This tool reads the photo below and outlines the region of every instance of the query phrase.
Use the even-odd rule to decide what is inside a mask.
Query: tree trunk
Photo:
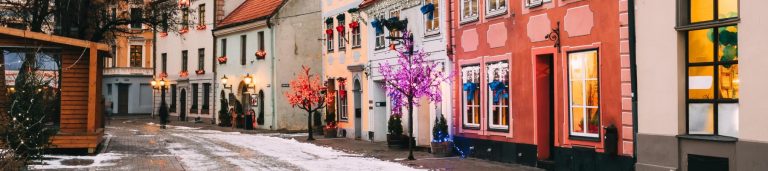
[[[308,136],[307,141],[311,141],[316,139],[313,138],[313,134],[312,123],[311,125],[312,121],[312,112],[311,110],[307,110],[308,114]]]
[[[409,135],[409,139],[407,140],[409,145],[409,153],[408,160],[415,160],[414,156],[413,155],[413,150],[414,142],[412,141],[413,137],[413,97],[408,97],[408,112],[409,118],[408,116]]]

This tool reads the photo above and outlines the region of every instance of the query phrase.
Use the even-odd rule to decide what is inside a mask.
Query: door
[[[431,141],[431,135],[430,122],[431,124],[430,103],[429,98],[425,97],[421,97],[423,98],[418,99],[419,107],[413,106],[417,108],[415,122],[416,129],[418,132],[414,135],[417,135],[416,141],[416,146],[429,146]]]
[[[355,138],[359,140],[362,136],[362,117],[361,119],[362,111],[362,106],[361,108],[362,98],[361,94],[362,92],[361,85],[359,79],[355,79],[353,93],[354,91],[354,102],[355,122]]]
[[[130,84],[117,84],[118,86],[118,112],[116,113],[121,114],[128,114],[129,93]]]
[[[536,84],[535,90],[536,96],[537,125],[538,133],[537,137],[538,145],[537,147],[539,152],[538,159],[541,160],[552,160],[553,158],[555,144],[554,113],[554,86],[553,65],[553,57],[550,53],[549,55],[536,56],[535,78]]]
[[[260,90],[258,94],[258,112],[257,123],[260,125],[264,125],[264,111],[265,113],[264,107],[265,109],[264,100],[264,94],[263,90]]]
[[[186,115],[188,111],[188,110],[186,107],[186,90],[184,89],[182,89],[180,93],[180,109],[179,120],[184,121],[186,121]]]

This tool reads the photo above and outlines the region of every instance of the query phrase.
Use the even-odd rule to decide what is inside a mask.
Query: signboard
[[[386,106],[386,102],[376,102],[375,105],[377,107],[382,107]]]
[[[250,103],[251,107],[259,107],[258,104],[259,104],[257,95],[256,94],[252,94],[251,96],[250,94]]]

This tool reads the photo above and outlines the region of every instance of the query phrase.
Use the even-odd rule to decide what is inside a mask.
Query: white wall
[[[739,47],[739,61],[740,93],[739,140],[744,140],[768,143],[768,124],[765,123],[768,121],[768,107],[766,97],[768,97],[768,77],[765,76],[768,71],[768,59],[765,54],[766,42],[768,35],[765,30],[768,26],[768,20],[765,8],[768,4],[768,1],[741,0],[740,3],[740,16],[741,20],[738,26],[739,32],[738,41]]]

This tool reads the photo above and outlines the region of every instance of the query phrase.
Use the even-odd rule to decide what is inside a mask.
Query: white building
[[[214,70],[213,39],[212,32],[214,20],[214,0],[195,0],[183,5],[180,14],[176,17],[186,18],[187,24],[180,27],[179,33],[158,33],[157,43],[157,55],[155,59],[158,65],[155,69],[155,78],[164,77],[170,85],[165,98],[170,110],[171,120],[184,120],[190,118],[210,120],[215,118],[214,101],[216,95],[213,90],[214,80]],[[155,103],[153,112],[156,113],[160,103],[161,93],[155,90]]]
[[[322,47],[315,34],[306,30],[320,29],[315,24],[306,24],[320,20],[319,1],[293,0],[271,0],[267,1],[247,0],[232,10],[230,4],[224,5],[224,12],[225,16],[213,31],[216,41],[216,48],[217,66],[216,76],[219,81],[226,76],[228,82],[216,85],[215,92],[219,94],[226,94],[230,110],[238,103],[242,105],[244,113],[255,120],[253,124],[262,129],[282,129],[295,130],[306,129],[307,121],[307,115],[305,111],[291,107],[283,93],[290,90],[289,83],[301,70],[302,65],[312,68],[312,73],[320,75],[320,53],[316,51]],[[217,109],[221,106],[219,97],[215,101]],[[232,1],[226,3],[238,3]]]
[[[386,96],[383,78],[378,69],[381,63],[397,64],[397,51],[391,50],[390,46],[393,42],[384,37],[391,36],[401,36],[401,33],[393,33],[384,28],[378,35],[370,23],[375,19],[388,19],[392,17],[397,17],[408,20],[407,29],[414,35],[414,50],[422,50],[430,56],[426,60],[439,63],[445,73],[451,73],[450,61],[446,52],[447,29],[446,24],[446,10],[448,6],[441,0],[379,0],[377,1],[366,1],[361,6],[361,10],[368,15],[366,28],[370,34],[366,35],[369,44],[367,54],[369,61],[367,65],[371,73],[368,85],[368,95],[370,100],[377,104],[386,104],[384,105],[375,105],[372,110],[368,113],[373,119],[369,121],[375,132],[386,132],[386,125],[391,112],[391,99]],[[414,129],[413,133],[416,138],[416,146],[428,146],[432,139],[432,128],[436,116],[443,115],[447,121],[451,121],[451,83],[447,81],[441,85],[443,102],[434,103],[424,99],[418,100],[419,106],[414,108]],[[426,15],[421,12],[421,7],[430,3],[434,5],[433,19],[429,20]],[[402,117],[404,132],[408,132],[407,114]],[[373,139],[380,142],[386,139],[385,135],[377,136]],[[448,122],[450,128],[453,122]],[[396,45],[398,49],[403,45]]]

